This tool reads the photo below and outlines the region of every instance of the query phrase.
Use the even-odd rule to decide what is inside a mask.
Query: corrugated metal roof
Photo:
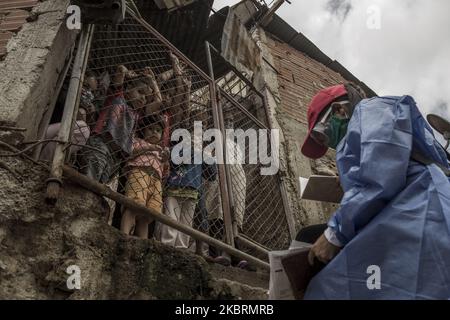
[[[6,54],[6,48],[7,44],[12,37],[20,30],[25,23],[30,14],[31,9],[38,4],[38,0],[2,0],[0,3],[0,59],[4,58]]]

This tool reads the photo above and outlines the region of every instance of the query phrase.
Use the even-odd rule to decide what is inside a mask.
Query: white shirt
[[[336,234],[334,230],[331,228],[329,227],[325,230],[324,235],[329,242],[334,245],[338,247],[342,247],[342,245],[336,236]]]

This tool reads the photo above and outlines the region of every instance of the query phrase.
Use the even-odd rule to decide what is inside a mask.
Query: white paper
[[[309,180],[308,178],[299,177],[300,193],[300,198],[304,197],[303,196],[303,194],[305,190]]]

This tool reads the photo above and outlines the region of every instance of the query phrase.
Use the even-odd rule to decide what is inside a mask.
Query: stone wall
[[[0,178],[3,182],[0,191],[0,299],[267,299],[268,275],[240,270],[239,277],[233,275],[233,267],[226,270],[217,270],[200,257],[193,254],[168,247],[152,240],[143,240],[126,236],[107,224],[105,215],[107,211],[102,198],[92,193],[65,181],[62,194],[55,206],[47,205],[44,200],[45,192],[45,181],[48,176],[47,170],[17,158],[2,161],[0,167]],[[72,265],[79,266],[81,273],[81,290],[69,290],[66,283],[69,276],[65,270]]]

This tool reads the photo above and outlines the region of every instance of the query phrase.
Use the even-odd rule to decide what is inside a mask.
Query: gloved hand
[[[326,264],[330,262],[339,252],[341,248],[334,245],[329,242],[326,238],[324,234],[322,234],[309,251],[308,258],[310,265],[314,265],[314,258],[316,258],[320,261]]]

